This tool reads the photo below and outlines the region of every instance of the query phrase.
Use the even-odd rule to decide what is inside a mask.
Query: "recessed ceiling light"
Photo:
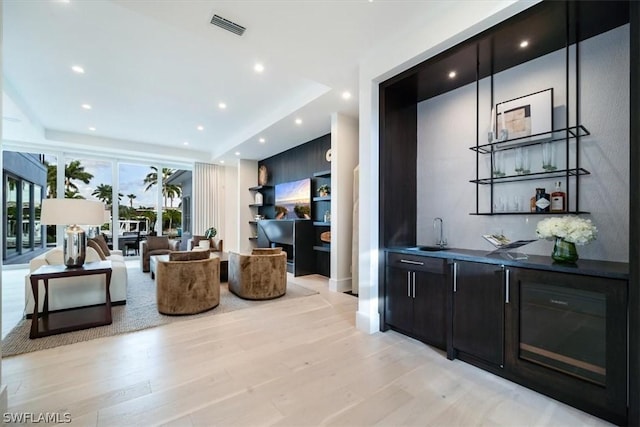
[[[204,130],[204,127],[202,125],[198,125],[200,126],[197,126],[197,130],[202,131]]]
[[[259,138],[259,142],[261,143],[265,143],[266,142],[265,138],[261,138],[263,137]]]
[[[257,73],[262,73],[264,70],[264,65],[260,63],[256,63],[254,66],[254,71]]]
[[[227,107],[226,103],[222,102],[221,101],[218,105],[219,108],[222,109],[226,109]]]
[[[342,94],[342,98],[346,100],[350,99],[352,96],[350,92],[348,91],[344,91]]]
[[[188,146],[189,144],[189,142],[188,141],[184,141],[183,144],[183,145]]]
[[[85,109],[89,110],[92,109],[92,106],[88,104],[83,104],[80,106],[84,109]]]
[[[297,119],[296,117],[295,122],[297,125],[301,125],[302,123],[302,119],[298,118]]]
[[[84,74],[85,71],[84,71],[83,67],[76,65],[72,66],[71,69],[75,72],[79,74]]]
[[[89,127],[88,129],[91,131],[96,131],[96,128],[94,127]]]
[[[455,71],[452,71],[448,74],[449,78],[455,78],[457,74]]]
[[[234,154],[237,156],[241,155],[239,154],[241,153],[236,151]]]
[[[526,48],[529,44],[528,40],[524,40],[522,41],[521,42],[519,46],[521,47],[519,48]]]
[[[224,160],[220,160],[220,163],[223,164],[226,162]]]

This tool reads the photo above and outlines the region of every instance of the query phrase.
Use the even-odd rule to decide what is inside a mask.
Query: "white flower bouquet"
[[[562,217],[552,217],[541,220],[537,225],[536,231],[538,238],[551,239],[556,238],[560,238],[568,242],[574,243],[579,245],[583,245],[596,239],[597,232],[597,228],[592,224],[591,220],[580,218],[576,216],[566,216]]]

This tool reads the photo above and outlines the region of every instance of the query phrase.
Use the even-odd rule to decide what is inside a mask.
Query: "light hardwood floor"
[[[7,385],[10,413],[70,413],[73,425],[84,426],[261,426],[265,425],[284,426],[403,426],[565,426],[608,425],[601,420],[459,361],[449,361],[442,352],[394,332],[366,335],[353,326],[358,299],[349,295],[327,292],[327,280],[318,275],[294,279],[297,283],[318,290],[320,294],[297,299],[277,301],[261,306],[146,330],[3,359],[2,382]]]

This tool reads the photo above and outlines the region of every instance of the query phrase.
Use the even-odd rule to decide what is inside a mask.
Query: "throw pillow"
[[[169,254],[169,261],[188,261],[208,259],[209,255],[208,251],[174,251]]]
[[[209,240],[204,237],[205,236],[197,235],[193,235],[192,238],[192,243],[193,247],[198,247],[201,240]]]
[[[161,249],[169,249],[169,240],[167,236],[147,236],[147,249],[150,251]]]
[[[87,240],[87,246],[95,250],[102,261],[107,259],[101,247],[95,239],[92,238]]]
[[[267,255],[278,254],[282,252],[282,248],[281,247],[277,247],[275,248],[254,248],[252,251],[252,255]]]
[[[104,236],[104,235],[101,234],[97,236],[94,239],[98,244],[102,250],[103,254],[107,257],[111,255],[110,248],[109,250],[108,244]]]
[[[100,256],[96,250],[91,247],[87,247],[86,250],[85,263],[94,262],[98,262],[102,260],[101,256]]]

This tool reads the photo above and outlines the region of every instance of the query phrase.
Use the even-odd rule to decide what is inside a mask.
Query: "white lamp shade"
[[[104,204],[101,202],[82,199],[44,199],[42,202],[41,217],[41,223],[47,225],[99,225],[103,224],[104,218]]]

